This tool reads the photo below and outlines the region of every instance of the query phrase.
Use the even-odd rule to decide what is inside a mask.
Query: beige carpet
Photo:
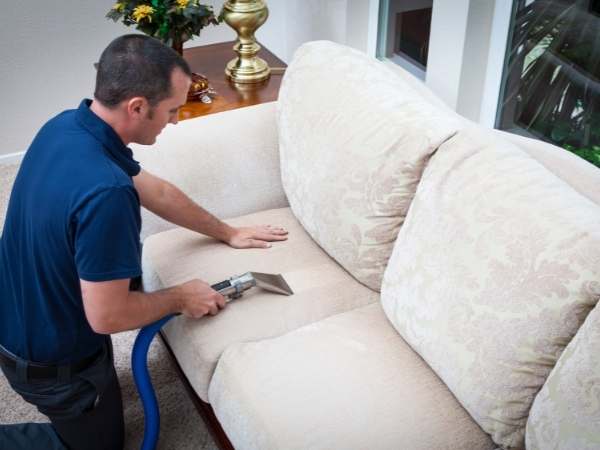
[[[204,424],[194,407],[170,362],[167,353],[159,339],[155,339],[149,351],[149,365],[161,412],[161,429],[159,449],[182,449],[213,450],[217,449]],[[137,332],[126,332],[113,335],[115,366],[122,386],[126,433],[126,450],[140,448],[143,435],[143,414],[130,370],[130,353]],[[47,420],[34,407],[26,403],[10,389],[4,377],[0,373],[0,423],[4,424],[26,422],[43,422]],[[18,166],[0,165],[0,224],[3,224],[11,188]]]

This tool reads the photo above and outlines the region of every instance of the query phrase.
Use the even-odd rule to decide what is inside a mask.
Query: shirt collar
[[[133,153],[131,149],[126,146],[118,135],[111,126],[95,114],[90,108],[92,100],[88,99],[83,99],[76,112],[76,117],[82,126],[100,142],[110,158],[131,177],[137,175],[141,169],[139,163],[133,159]]]

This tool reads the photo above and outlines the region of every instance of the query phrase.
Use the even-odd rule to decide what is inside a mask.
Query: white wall
[[[494,9],[494,1],[470,1],[463,55],[463,62],[458,92],[459,94],[456,111],[476,122],[480,122],[481,101],[483,96],[490,43]]]
[[[135,31],[103,18],[114,0],[32,0],[17,3],[11,8],[3,8],[0,18],[0,141],[0,163],[18,160],[42,124],[54,115],[65,109],[76,107],[81,98],[92,96],[95,76],[93,65],[108,42],[116,36]],[[426,82],[447,104],[473,120],[492,126],[495,114],[507,35],[511,1],[505,0],[434,0],[429,58]],[[373,55],[375,54],[379,0],[267,0],[271,16],[257,32],[258,39],[285,62],[289,62],[298,46],[308,40],[327,39],[347,44]],[[186,43],[186,47],[233,40],[236,33],[225,24],[203,30],[202,36]],[[216,12],[220,11],[224,0],[202,0],[214,6]]]
[[[371,5],[369,4],[374,2],[372,1],[358,0],[347,0],[347,12],[345,36],[346,44],[356,48],[358,48],[367,53],[369,53],[368,49],[369,33],[369,25],[365,26],[365,18],[369,17]]]
[[[50,117],[67,108],[75,107],[83,96],[90,96],[93,90],[94,70],[92,65],[98,58],[101,50],[114,37],[123,32],[122,27],[103,18],[110,6],[108,2],[89,0],[62,0],[50,8],[49,3],[39,0],[15,3],[10,8],[3,5],[0,21],[0,115],[0,154],[20,152],[26,149],[38,128]]]
[[[456,109],[458,102],[459,94],[458,89],[462,71],[468,15],[470,0],[434,0],[433,5],[430,40],[426,76],[426,83],[451,109]]]
[[[115,37],[135,30],[103,18],[115,1],[111,0],[31,0],[26,2],[14,2],[12,7],[3,7],[0,17],[0,118],[0,163],[16,161],[26,149],[40,126],[50,118],[63,110],[76,107],[82,98],[92,96],[95,77],[93,66],[108,43]],[[258,39],[285,62],[289,61],[298,46],[307,40],[328,39],[345,44],[348,0],[267,0],[270,11],[270,18],[257,32]],[[235,39],[235,32],[225,24],[203,30],[202,36],[186,43],[186,47],[226,41]],[[204,0],[203,3],[212,4],[218,14],[224,0]],[[353,0],[367,3],[374,0]]]
[[[0,161],[9,162],[17,160],[30,143],[38,129],[50,118],[63,110],[76,107],[82,98],[92,96],[95,78],[93,63],[97,61],[101,52],[112,39],[122,34],[130,33],[135,30],[103,18],[114,2],[110,0],[64,0],[49,2],[35,0],[16,4],[12,8],[4,7],[0,16],[0,118]],[[208,29],[202,37],[191,42],[195,44],[218,42],[234,38],[235,33],[225,25]],[[15,157],[1,157],[16,153]]]
[[[295,51],[302,43],[312,40],[326,39],[345,44],[346,36],[346,22],[347,0],[267,0],[271,18],[256,32],[257,39],[266,46],[276,55],[285,62],[289,63]]]
[[[434,0],[433,4],[430,46],[426,77],[426,84],[449,106],[465,117],[489,127],[493,127],[500,87],[512,2],[505,0]]]
[[[485,126],[493,128],[495,125],[495,121],[498,108],[504,64],[507,49],[511,15],[512,9],[512,2],[502,1],[495,2],[490,38],[488,58],[487,63],[485,81],[483,88],[481,106],[479,117],[479,122]]]

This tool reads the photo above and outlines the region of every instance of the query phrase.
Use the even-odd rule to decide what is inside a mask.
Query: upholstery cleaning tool
[[[132,353],[132,368],[134,380],[143,405],[145,417],[144,437],[141,450],[154,450],[158,441],[160,424],[159,408],[148,370],[147,361],[149,347],[154,337],[162,327],[166,323],[173,317],[178,314],[167,316],[142,328],[135,340]],[[211,286],[215,290],[227,298],[227,302],[242,296],[243,292],[255,286],[260,287],[268,291],[285,295],[293,295],[292,291],[282,276],[278,275],[253,272],[248,272],[242,275],[234,277]]]

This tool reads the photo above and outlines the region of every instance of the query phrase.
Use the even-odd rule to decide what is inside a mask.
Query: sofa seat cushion
[[[429,162],[387,268],[382,291],[382,303],[388,316],[403,337],[430,365],[479,424],[503,448],[524,448],[525,426],[533,400],[567,344],[573,337],[600,296],[600,207],[579,193],[523,151],[488,131],[464,130],[441,146]]]
[[[270,249],[233,249],[218,241],[184,229],[175,229],[151,236],[145,241],[143,255],[144,282],[149,281],[154,289],[172,286],[198,277],[212,284],[249,271],[282,274],[295,294],[289,297],[266,292],[258,288],[247,291],[242,298],[231,302],[217,315],[195,320],[180,316],[170,321],[162,330],[185,374],[200,397],[207,402],[208,385],[220,355],[230,344],[276,336],[331,315],[377,301],[380,295],[358,283],[322,250],[304,231],[288,208],[265,211],[226,221],[235,226],[270,224],[284,226],[289,232],[288,241],[275,242]]]
[[[223,429],[237,450],[371,449],[452,450],[481,450],[494,448],[490,439],[470,417],[440,380],[423,361],[405,342],[388,322],[378,302],[306,326],[277,338],[230,346],[222,356],[210,386],[209,398]]]
[[[362,283],[379,292],[384,270],[427,160],[441,143],[455,133],[460,123],[455,115],[433,105],[407,81],[393,72],[381,62],[358,51],[332,42],[320,41],[305,44],[297,50],[282,82],[278,105],[278,119],[282,182],[292,210],[308,232],[325,250]]]

